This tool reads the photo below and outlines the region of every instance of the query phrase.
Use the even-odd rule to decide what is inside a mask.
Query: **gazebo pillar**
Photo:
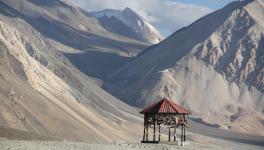
[[[146,141],[146,115],[144,113],[144,125],[143,138],[143,142]]]
[[[174,134],[174,141],[176,141],[176,125],[175,123]]]
[[[148,141],[148,125],[146,128],[146,141]]]
[[[142,141],[145,141],[145,134],[146,136],[145,131],[145,120],[144,122],[144,126],[143,137]]]
[[[155,113],[154,115],[153,118],[154,116],[153,121],[154,125],[153,134],[153,141],[157,140],[156,139],[155,135],[156,131],[156,124]]]
[[[146,141],[148,141],[148,114],[146,114]]]
[[[182,126],[181,131],[181,141],[183,141],[183,124],[180,126]]]
[[[184,132],[183,141],[186,141],[186,135],[185,128],[185,124],[184,127]]]
[[[171,134],[170,130],[170,126],[169,129],[168,141],[171,141],[171,137],[170,132]]]
[[[184,123],[184,138],[183,136],[184,140],[185,142],[186,140],[186,135],[185,128],[186,130],[185,125]],[[185,115],[184,116],[184,122],[187,122]]]
[[[160,123],[159,126],[159,136],[158,141],[160,141],[161,134],[160,131]]]

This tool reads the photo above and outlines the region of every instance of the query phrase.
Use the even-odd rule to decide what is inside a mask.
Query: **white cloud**
[[[89,11],[99,10],[108,8],[113,9],[117,9],[121,10],[128,7],[133,9],[144,18],[151,23],[160,30],[163,34],[167,35],[172,33],[178,29],[191,23],[201,17],[213,11],[208,8],[200,6],[169,1],[170,0],[72,0],[73,3],[80,7]]]

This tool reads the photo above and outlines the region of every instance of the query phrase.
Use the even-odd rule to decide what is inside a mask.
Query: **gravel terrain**
[[[229,150],[234,149],[241,150],[243,149],[248,150],[263,149],[263,147],[252,146],[252,145],[228,143],[214,144],[202,144],[198,143],[190,142],[190,145],[184,146],[169,145],[155,144],[90,144],[73,142],[69,142],[39,141],[26,141],[4,140],[0,140],[0,150],[173,150],[177,149],[190,150],[206,150],[211,149],[218,150]]]

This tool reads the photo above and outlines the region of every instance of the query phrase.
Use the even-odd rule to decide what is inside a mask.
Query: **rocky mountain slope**
[[[77,7],[71,6],[58,0],[49,0],[45,1],[37,0],[32,0],[28,1],[24,0],[15,0],[11,1],[2,1],[0,6],[3,14],[7,15],[10,17],[19,18],[26,21],[31,26],[51,42],[58,51],[64,52],[71,62],[76,66],[84,73],[95,78],[102,78],[102,76],[108,73],[103,71],[106,67],[109,72],[115,69],[126,63],[128,59],[136,55],[148,46],[149,44],[145,43],[123,36],[109,32],[101,25],[97,19],[93,17],[87,12]],[[107,66],[101,61],[93,61],[95,60],[104,59],[105,55],[111,59],[115,59],[117,61],[109,61]],[[79,64],[78,60],[86,61],[86,63]],[[98,64],[101,67],[97,67]]]
[[[92,17],[89,18],[82,10],[68,5],[60,1],[54,0],[43,1],[39,0],[19,0],[9,1],[1,0],[0,3],[0,110],[0,125],[33,133],[59,139],[63,139],[76,141],[99,142],[134,141],[139,136],[137,131],[141,121],[136,109],[127,105],[109,94],[96,85],[94,79],[80,72],[65,56],[71,54],[82,53],[93,50],[98,52],[106,50],[108,53],[119,54],[140,51],[142,47],[146,47],[144,43],[127,38],[108,32],[98,24],[96,19]]]
[[[158,43],[165,38],[160,34],[158,30],[136,13],[136,12],[129,8],[125,8],[124,10],[118,10],[108,9],[100,11],[95,12],[91,12],[92,15],[99,19],[102,25],[108,30],[115,33],[135,39],[153,44],[157,44]]]
[[[109,48],[107,49],[113,48],[117,51],[124,51],[124,49],[132,52],[142,47],[139,46],[144,46],[144,43],[111,33],[112,32],[107,32],[105,28],[101,26],[98,20],[80,8],[68,5],[62,1],[56,0],[55,1],[51,0],[44,1],[38,0],[32,0],[28,1],[22,0],[14,0],[12,1],[2,1],[1,4],[2,12],[10,16],[15,17],[21,18],[27,22],[39,32],[46,37],[50,39],[56,40],[65,45],[82,50],[86,50],[90,48],[98,49]]]
[[[114,95],[132,105],[142,107],[152,103],[165,96],[175,100],[180,104],[192,111],[193,117],[200,117],[202,122],[216,125],[221,128],[247,133],[264,135],[264,83],[264,21],[264,2],[260,0],[247,0],[233,2],[221,9],[200,19],[189,26],[181,29],[159,44],[152,47],[142,53],[134,60],[109,76],[109,82],[104,85],[105,89]]]

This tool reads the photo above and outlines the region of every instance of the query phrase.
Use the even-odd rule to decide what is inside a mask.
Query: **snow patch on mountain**
[[[143,18],[136,13],[136,12],[129,8],[125,8],[123,11],[119,10],[108,9],[100,11],[95,12],[91,12],[91,14],[97,18],[101,18],[106,17],[111,18],[113,17],[119,20],[134,31],[137,36],[138,37],[133,37],[139,40],[142,40],[149,43],[156,44],[163,40],[163,37],[155,27],[154,27]]]

